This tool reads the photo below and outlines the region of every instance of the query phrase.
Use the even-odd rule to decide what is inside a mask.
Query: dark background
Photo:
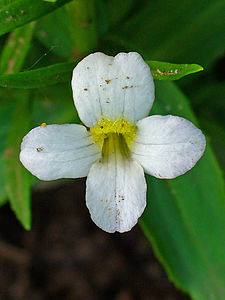
[[[51,300],[75,299],[90,300],[94,299],[139,300],[143,299],[156,300],[187,300],[191,298],[178,291],[168,279],[166,274],[153,254],[152,250],[145,236],[137,224],[129,233],[119,234],[108,234],[99,229],[91,220],[84,201],[85,189],[85,180],[69,180],[63,183],[58,183],[54,186],[46,189],[46,184],[41,185],[38,190],[33,193],[32,205],[33,217],[33,224],[31,232],[26,232],[17,221],[13,213],[7,205],[0,210],[0,224],[1,228],[0,247],[0,300]]]

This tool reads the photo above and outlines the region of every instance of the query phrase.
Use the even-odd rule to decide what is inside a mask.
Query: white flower
[[[87,177],[86,203],[92,219],[99,227],[108,232],[123,232],[128,231],[135,225],[145,209],[146,203],[146,185],[144,172],[159,178],[174,178],[190,170],[202,156],[205,148],[205,138],[201,131],[186,119],[172,115],[162,116],[156,115],[147,117],[154,101],[154,85],[152,76],[149,68],[140,55],[133,53],[121,53],[113,57],[100,53],[91,54],[82,60],[75,68],[73,72],[72,85],[74,101],[81,120],[90,130],[81,125],[75,124],[39,126],[30,131],[24,138],[21,147],[20,159],[24,166],[34,175],[43,180],[54,180],[60,178],[70,178]]]

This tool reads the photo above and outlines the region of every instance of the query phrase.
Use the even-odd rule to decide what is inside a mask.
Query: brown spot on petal
[[[39,152],[43,151],[43,147],[40,147],[36,148],[37,152]]]
[[[85,88],[84,87],[84,91],[87,91],[89,89]]]
[[[134,87],[134,85],[129,86],[125,85],[127,86],[122,87],[122,89],[133,88]],[[135,86],[136,87],[137,87],[139,86]]]
[[[107,79],[105,80],[106,84],[109,84],[111,80],[109,79]]]

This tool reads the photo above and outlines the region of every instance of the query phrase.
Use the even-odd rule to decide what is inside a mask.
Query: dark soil
[[[113,299],[118,300],[186,300],[191,299],[179,291],[168,281],[167,276],[155,257],[149,244],[139,227],[135,226],[130,232],[123,234],[107,234],[92,223],[84,201],[85,189],[85,180],[76,180],[64,183],[59,186],[33,193],[33,226],[31,231],[27,232],[23,230],[7,205],[0,209],[0,224],[1,228],[0,247],[0,300],[81,300],[103,299],[109,300]]]

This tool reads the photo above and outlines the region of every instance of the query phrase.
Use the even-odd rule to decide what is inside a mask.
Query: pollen
[[[124,119],[119,119],[114,121],[104,118],[102,118],[95,127],[91,128],[90,129],[90,133],[91,133],[94,140],[99,146],[103,145],[104,141],[108,136],[110,134],[122,135],[128,145],[130,145],[133,141],[135,139],[137,130],[137,126]]]

